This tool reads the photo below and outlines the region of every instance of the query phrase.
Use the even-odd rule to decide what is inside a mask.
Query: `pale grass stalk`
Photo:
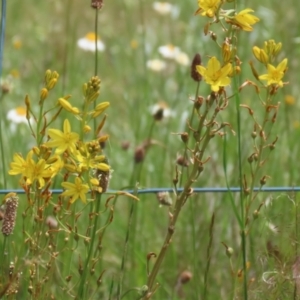
[[[194,150],[192,151],[193,155],[194,163],[190,174],[184,186],[182,194],[177,195],[175,206],[172,212],[169,213],[169,224],[163,245],[161,248],[153,267],[148,277],[147,285],[148,287],[148,293],[143,299],[148,299],[152,296],[156,289],[155,284],[155,280],[160,269],[164,259],[174,233],[177,221],[182,208],[191,194],[192,190],[192,186],[199,176],[203,171],[203,159],[206,152],[207,147],[212,137],[211,132],[214,121],[217,115],[220,110],[216,108],[209,121],[205,126],[204,122],[210,110],[215,99],[210,99],[212,100],[206,102],[206,108],[204,114],[200,116],[198,127],[198,133],[195,143]],[[201,135],[204,126],[206,129],[202,136]]]
[[[211,221],[209,229],[209,242],[207,248],[207,255],[206,259],[207,259],[205,271],[204,276],[204,283],[203,300],[208,299],[207,294],[208,296],[208,277],[210,268],[211,254],[213,239],[213,233],[214,225],[215,215],[214,212],[211,218]]]

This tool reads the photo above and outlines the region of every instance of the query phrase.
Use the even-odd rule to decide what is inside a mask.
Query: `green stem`
[[[2,122],[0,120],[0,136],[1,158],[1,162],[3,173],[2,171],[3,177],[2,175],[3,181],[3,187],[5,188],[7,187],[7,183],[6,176],[7,178],[6,171],[6,162],[4,150],[4,145],[3,136],[4,138],[5,134],[3,134]],[[4,102],[3,101],[3,93],[0,98],[0,103]]]
[[[149,276],[147,284],[150,293],[153,291],[154,283],[161,265],[163,261],[175,230],[175,226],[181,210],[183,206],[189,195],[190,189],[192,185],[198,177],[202,171],[200,171],[197,163],[195,161],[193,168],[181,194],[177,196],[173,213],[170,219],[169,225],[165,239],[162,247],[159,253]],[[197,158],[199,162],[202,161],[205,151],[209,143],[211,136],[209,135],[210,127],[208,127],[204,135],[205,136],[203,142],[201,149],[199,149],[198,143],[195,148],[195,153],[199,154]]]
[[[241,224],[240,222],[241,228],[241,246],[242,250],[243,270],[243,288],[244,300],[248,300],[247,281],[247,272],[246,259],[247,261],[246,237],[245,226],[246,228],[245,219],[245,206],[243,190],[243,179],[242,162],[242,158],[241,135],[241,126],[240,105],[240,101],[239,94],[236,92],[235,97],[237,124],[237,138],[238,146],[237,144],[238,152],[238,169],[239,175],[240,197],[240,211],[241,217],[240,215]],[[234,90],[238,92],[238,84],[237,79],[238,78],[234,77]]]
[[[93,203],[95,217],[94,218],[94,226],[93,228],[90,242],[89,247],[88,255],[85,262],[83,273],[80,280],[80,283],[78,291],[77,299],[86,299],[84,298],[85,292],[85,284],[88,271],[88,266],[90,262],[93,251],[95,241],[96,237],[97,227],[99,219],[100,219],[99,214],[100,209],[101,197],[102,194],[97,193],[96,200],[95,198],[96,203]]]

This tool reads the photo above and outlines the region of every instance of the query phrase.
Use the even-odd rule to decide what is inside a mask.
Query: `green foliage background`
[[[160,101],[165,101],[176,115],[172,118],[155,124],[152,138],[156,141],[147,154],[139,184],[140,188],[172,187],[176,158],[184,150],[179,136],[172,134],[184,131],[186,118],[190,115],[196,85],[190,77],[190,69],[167,60],[167,69],[160,73],[155,73],[145,67],[147,60],[161,57],[157,50],[159,46],[171,43],[178,46],[192,58],[198,51],[205,63],[214,52],[211,39],[203,34],[205,19],[193,15],[197,8],[197,0],[172,1],[179,9],[179,17],[160,16],[152,8],[153,1],[139,0],[106,0],[104,8],[99,13],[99,33],[107,49],[99,54],[99,76],[102,80],[100,100],[111,102],[104,132],[110,136],[105,152],[114,171],[110,183],[110,189],[121,189],[129,186],[134,166],[133,156],[136,147],[146,140],[153,121],[149,108]],[[4,185],[3,170],[8,168],[14,152],[26,153],[32,145],[32,140],[25,124],[18,125],[17,130],[12,132],[6,114],[8,110],[23,104],[25,95],[30,95],[32,104],[37,103],[45,69],[56,70],[60,75],[60,82],[47,101],[56,101],[59,96],[71,93],[73,105],[80,107],[82,99],[81,87],[94,73],[94,54],[79,49],[76,44],[77,39],[94,30],[95,11],[91,9],[89,1],[75,0],[21,1],[9,0],[7,10],[7,27],[4,56],[3,81],[14,70],[19,71],[19,78],[13,78],[11,91],[2,98],[0,114],[4,129],[1,138],[5,150],[6,166],[0,166],[0,188],[18,188],[18,178],[6,177],[8,186]],[[209,299],[230,299],[233,291],[229,262],[221,241],[235,249],[239,244],[239,230],[227,194],[194,194],[187,204],[180,218],[173,241],[158,278],[161,285],[154,299],[180,299],[174,290],[180,273],[185,270],[193,272],[193,279],[183,287],[184,293],[183,299],[201,299],[206,264],[210,222],[213,211],[215,215],[214,234],[208,283]],[[241,35],[240,44],[240,57],[243,69],[241,81],[254,79],[247,61],[254,60],[251,49],[254,45],[261,46],[264,40],[272,38],[283,43],[281,56],[289,58],[289,69],[285,78],[290,84],[278,93],[277,98],[281,105],[277,123],[274,129],[274,138],[278,136],[279,140],[266,165],[265,173],[270,176],[267,186],[299,186],[299,138],[300,132],[299,101],[299,67],[300,47],[299,0],[273,1],[240,1],[239,7],[251,7],[261,20],[252,33]],[[262,214],[253,229],[249,255],[250,267],[249,274],[257,280],[251,285],[251,299],[262,299],[270,286],[262,280],[262,273],[275,269],[282,271],[286,277],[276,277],[277,286],[271,288],[271,299],[288,299],[292,292],[291,267],[297,253],[297,194],[271,194],[261,193],[256,206],[268,199],[270,204],[262,209]],[[129,244],[129,256],[125,264],[124,290],[134,287],[140,287],[146,283],[146,255],[150,252],[158,252],[162,244],[168,221],[168,210],[164,207],[159,207],[154,194],[141,195],[135,211]],[[106,270],[98,299],[108,299],[109,290],[117,281],[126,233],[131,200],[121,198],[116,204],[113,223],[108,227],[103,246],[103,258],[101,268]],[[223,139],[216,138],[210,149],[211,160],[205,167],[204,174],[194,186],[200,187],[226,187],[223,166]],[[237,137],[228,132],[226,147],[230,186],[238,186],[237,163]],[[242,114],[242,156],[247,171],[247,158],[250,154],[252,125],[246,109]],[[247,89],[241,92],[242,103],[249,105],[259,115],[259,101],[251,89]],[[268,241],[277,246],[283,259],[279,261],[268,253],[267,245]],[[235,105],[232,105],[223,116],[236,129]],[[21,217],[24,204],[20,203],[17,224],[14,235],[22,238]],[[292,95],[295,99],[295,105],[285,104],[285,95]],[[63,268],[69,254],[63,252],[59,261]],[[126,140],[131,144],[127,151],[123,150],[120,144]],[[16,38],[21,40],[22,46],[17,50],[13,45]],[[210,90],[203,82],[200,93],[204,95]],[[270,222],[280,231],[276,234],[268,228]],[[60,128],[66,114],[56,122]],[[137,48],[133,49],[130,44],[133,40],[137,42]],[[61,279],[58,273],[57,282],[53,282],[53,290]],[[26,291],[21,291],[20,299],[25,299]],[[135,299],[130,292],[126,299]],[[238,258],[232,262],[238,267]]]

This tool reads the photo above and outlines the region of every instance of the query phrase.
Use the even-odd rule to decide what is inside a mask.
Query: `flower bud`
[[[56,79],[58,78],[52,78],[47,84],[46,86],[48,90],[50,90],[54,88],[58,80]]]

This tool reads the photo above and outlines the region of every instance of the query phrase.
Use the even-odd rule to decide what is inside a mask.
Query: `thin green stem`
[[[240,222],[241,228],[241,245],[242,249],[243,271],[243,288],[244,300],[248,300],[247,279],[247,255],[246,250],[247,252],[245,225],[246,227],[245,218],[245,206],[243,190],[243,179],[242,162],[242,158],[241,135],[241,129],[240,102],[239,93],[235,93],[236,116],[237,120],[237,139],[238,171],[239,175],[240,197],[240,211],[241,217],[240,215],[241,224]],[[237,77],[234,77],[234,90],[238,92],[238,82]]]
[[[0,138],[1,156],[1,161],[2,169],[3,187],[6,188],[7,186],[7,181],[6,176],[7,178],[6,171],[6,162],[4,148],[4,144],[3,137],[4,137],[2,125],[2,121],[0,121]],[[0,103],[4,102],[3,101],[3,93],[0,98]]]
[[[92,203],[94,208],[93,210],[94,216],[94,225],[92,231],[92,233],[89,246],[88,254],[86,258],[83,272],[81,276],[80,281],[77,297],[77,299],[86,299],[84,298],[85,292],[85,285],[88,272],[88,266],[91,260],[91,258],[93,251],[94,245],[96,238],[97,227],[100,218],[99,214],[101,201],[101,196],[102,194],[97,193],[96,197],[95,202]]]

